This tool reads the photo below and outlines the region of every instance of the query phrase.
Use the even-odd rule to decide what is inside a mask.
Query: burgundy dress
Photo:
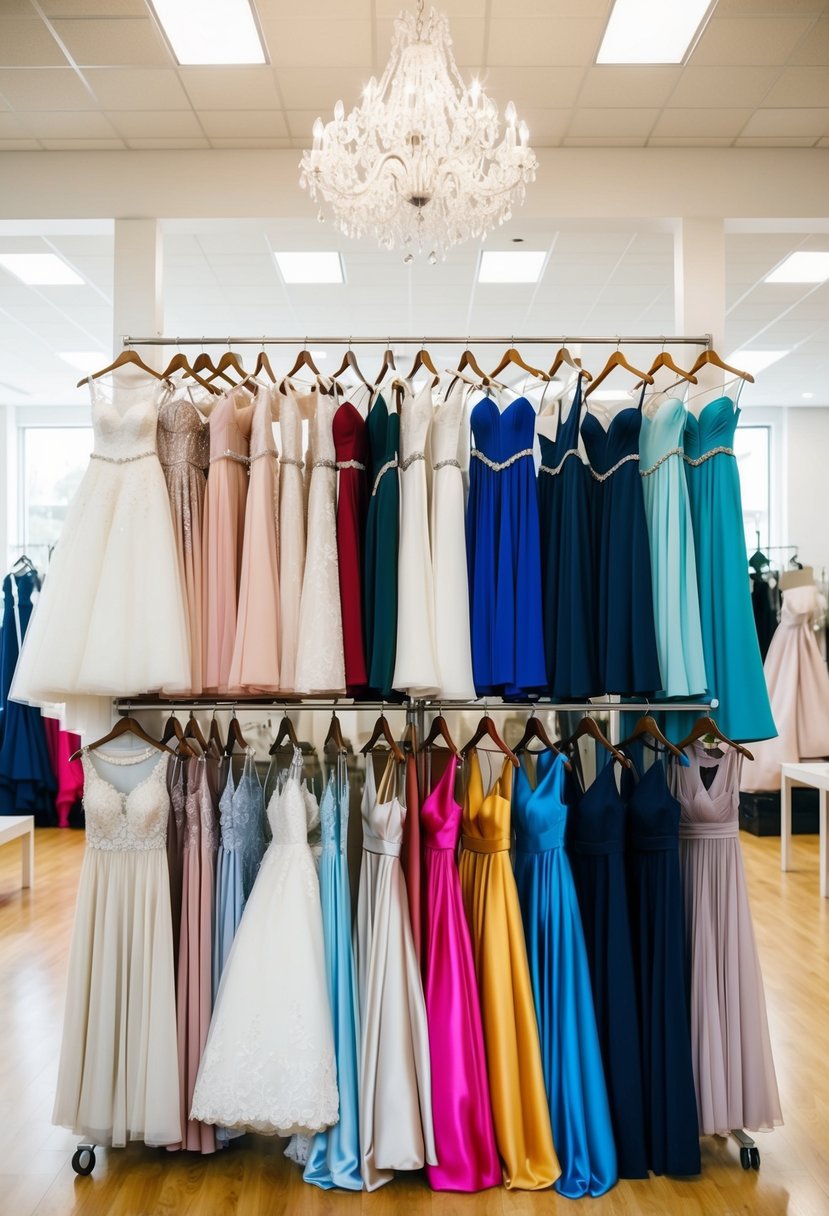
[[[338,559],[346,686],[349,692],[365,688],[368,682],[363,630],[362,577],[365,533],[368,499],[367,467],[368,457],[368,434],[365,420],[353,403],[345,402],[334,412],[333,433],[339,477],[336,514]]]

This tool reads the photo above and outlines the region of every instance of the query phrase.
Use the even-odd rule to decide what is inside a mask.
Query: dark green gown
[[[369,688],[386,696],[391,691],[396,657],[399,515],[399,475],[397,465],[399,438],[399,415],[389,411],[384,397],[380,393],[369,411],[367,421],[369,444],[369,482],[370,492],[366,528],[364,571],[364,607],[366,656]]]

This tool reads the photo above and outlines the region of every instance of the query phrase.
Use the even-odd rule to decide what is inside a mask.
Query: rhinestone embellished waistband
[[[267,448],[249,458],[251,463],[268,456],[278,460],[279,458],[278,453],[275,449]]]
[[[352,460],[338,461],[336,463],[337,470],[353,469],[359,471],[366,471],[366,465],[356,460],[350,459]]]
[[[528,448],[517,452],[506,460],[501,462],[493,461],[477,449],[472,450],[471,455],[482,462],[488,467],[494,471],[502,471],[509,467],[520,459],[533,456],[533,448]]]
[[[631,462],[638,462],[640,458],[638,453],[630,453],[621,459],[604,473],[598,473],[593,469],[590,470],[593,477],[597,482],[603,482],[615,473],[625,464]]]
[[[425,453],[422,451],[418,451],[413,453],[405,459],[399,462],[399,467],[403,472],[414,463],[418,461],[425,461]]]
[[[337,467],[336,461],[328,459],[322,458],[313,462],[312,468],[327,468],[336,471]]]
[[[292,465],[301,470],[304,468],[304,461],[291,457],[283,456],[279,458],[281,464],[287,464]]]
[[[210,460],[211,464],[220,460],[229,459],[246,466],[250,464],[250,458],[247,456],[228,449],[214,455],[216,456],[211,455]]]
[[[565,463],[570,457],[579,455],[579,448],[573,448],[566,451],[559,462],[555,467],[550,467],[543,464],[540,467],[540,471],[552,476],[558,475],[562,469]]]
[[[691,466],[697,467],[717,455],[722,454],[731,456],[735,456],[735,450],[727,446],[717,446],[697,458],[691,458],[686,455],[684,458],[685,462]]]
[[[378,471],[374,480],[371,492],[372,496],[375,496],[379,488],[380,483],[385,474],[394,468],[398,467],[398,458],[395,456],[383,464]]]
[[[683,456],[683,449],[679,447],[675,447],[662,455],[653,465],[646,469],[640,469],[640,476],[647,477],[654,473],[661,465],[674,456]]]
[[[158,454],[154,451],[148,451],[134,455],[125,457],[114,457],[94,452],[90,454],[90,459],[98,460],[104,462],[118,465],[130,463],[152,457]]]
[[[436,462],[433,466],[433,471],[437,471],[446,467],[454,467],[460,469],[461,467],[460,463],[457,459],[451,458],[450,458]]]

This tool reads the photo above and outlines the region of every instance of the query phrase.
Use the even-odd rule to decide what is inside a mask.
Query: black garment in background
[[[762,574],[754,573],[751,576],[751,594],[754,619],[762,659],[765,661],[770,643],[778,624],[779,593]]]

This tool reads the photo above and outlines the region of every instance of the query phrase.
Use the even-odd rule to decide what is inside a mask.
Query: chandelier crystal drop
[[[530,146],[526,123],[519,121],[512,101],[506,106],[503,128],[497,106],[476,79],[467,87],[456,67],[447,17],[432,8],[426,15],[421,0],[416,15],[405,11],[396,20],[390,59],[380,81],[371,78],[358,105],[346,115],[342,100],[336,103],[332,122],[314,121],[312,149],[302,154],[300,183],[316,201],[329,205],[339,229],[351,238],[374,235],[383,248],[406,248],[406,261],[412,261],[412,251],[427,252],[432,263],[455,244],[480,237],[511,218],[513,209],[524,201],[526,183],[534,179],[538,161]]]

